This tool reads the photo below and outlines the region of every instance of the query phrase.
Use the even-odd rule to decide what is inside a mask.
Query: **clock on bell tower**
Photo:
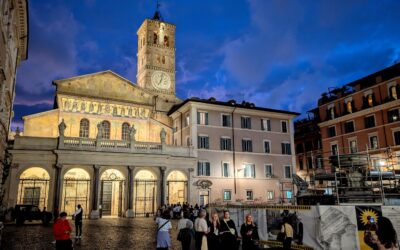
[[[153,18],[145,20],[137,32],[138,38],[138,51],[137,55],[138,59],[137,66],[137,82],[139,86],[148,90],[160,96],[170,97],[171,96],[175,96],[175,32],[176,26],[163,21],[160,14],[157,10]]]

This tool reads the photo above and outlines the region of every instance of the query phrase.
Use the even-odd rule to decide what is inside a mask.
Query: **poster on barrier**
[[[356,215],[358,232],[358,238],[360,246],[360,249],[364,250],[368,250],[379,249],[375,247],[377,236],[377,228],[378,230],[377,223],[381,219],[382,215],[381,206],[355,206]]]
[[[316,207],[304,206],[299,206],[283,207],[277,206],[274,208],[267,208],[267,218],[268,240],[272,246],[278,246],[286,241],[280,239],[282,231],[287,236],[292,236],[290,240],[293,248],[298,249],[314,249],[318,250],[323,248],[318,242],[316,237],[317,233],[318,216]],[[284,223],[286,227],[283,227]]]
[[[354,206],[319,206],[317,208],[319,216],[319,220],[317,232],[317,239],[320,245],[322,245],[323,249],[330,250],[334,250],[338,249],[345,250],[349,250],[360,249],[358,241],[358,236],[356,217],[354,209]]]
[[[382,226],[385,228],[386,232],[383,232],[384,236],[385,235],[390,237],[386,237],[387,240],[393,242],[397,241],[397,243],[399,247],[396,249],[400,249],[400,206],[382,206],[382,216],[383,216],[388,219],[383,223],[379,223],[382,224],[386,224]]]

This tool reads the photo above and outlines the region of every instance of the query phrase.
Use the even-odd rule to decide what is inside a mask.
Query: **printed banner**
[[[358,236],[360,247],[360,249],[365,250],[374,250],[373,246],[376,239],[377,224],[380,219],[382,215],[381,208],[380,206],[355,206],[356,216],[357,220]]]

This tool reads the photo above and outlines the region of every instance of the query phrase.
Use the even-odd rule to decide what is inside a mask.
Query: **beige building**
[[[232,201],[237,200],[281,202],[280,197],[291,197],[291,175],[294,163],[293,148],[293,119],[298,113],[260,108],[248,103],[238,104],[192,99],[183,102],[175,96],[175,25],[161,21],[156,14],[153,19],[146,19],[138,30],[138,64],[137,85],[110,71],[106,71],[54,81],[56,92],[54,109],[24,117],[24,136],[16,135],[11,153],[13,161],[9,180],[7,184],[6,205],[10,207],[20,203],[31,203],[51,210],[55,208],[72,213],[78,203],[83,206],[86,215],[95,218],[101,216],[141,216],[154,213],[159,204],[185,202],[204,204],[219,200]],[[224,150],[218,147],[220,138],[231,137],[231,142],[224,141]],[[265,153],[266,142],[269,142],[269,152]],[[242,148],[242,140],[248,140]],[[224,115],[231,115],[227,121]],[[224,167],[227,172],[222,173]],[[208,136],[208,140],[202,138]]]
[[[26,0],[5,0],[0,2],[1,19],[0,22],[0,90],[0,198],[3,194],[2,183],[3,172],[5,177],[7,176],[9,161],[8,156],[6,156],[7,136],[10,130],[10,125],[13,114],[13,103],[15,96],[16,70],[22,60],[27,60],[28,34],[28,5]]]

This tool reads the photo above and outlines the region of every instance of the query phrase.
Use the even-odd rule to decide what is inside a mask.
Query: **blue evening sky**
[[[380,1],[350,0],[327,1],[305,0],[300,1],[276,0],[161,0],[161,12],[164,20],[177,26],[176,45],[177,95],[182,99],[194,96],[205,98],[212,97],[225,101],[232,99],[254,102],[258,106],[296,111],[303,113],[316,106],[321,93],[327,91],[328,87],[339,86],[391,65],[400,60],[400,1]],[[21,126],[21,116],[52,109],[55,89],[51,81],[109,69],[136,83],[137,30],[145,18],[153,17],[156,0],[53,0],[49,1],[29,0],[29,43],[28,60],[23,62],[18,70],[13,127]]]

